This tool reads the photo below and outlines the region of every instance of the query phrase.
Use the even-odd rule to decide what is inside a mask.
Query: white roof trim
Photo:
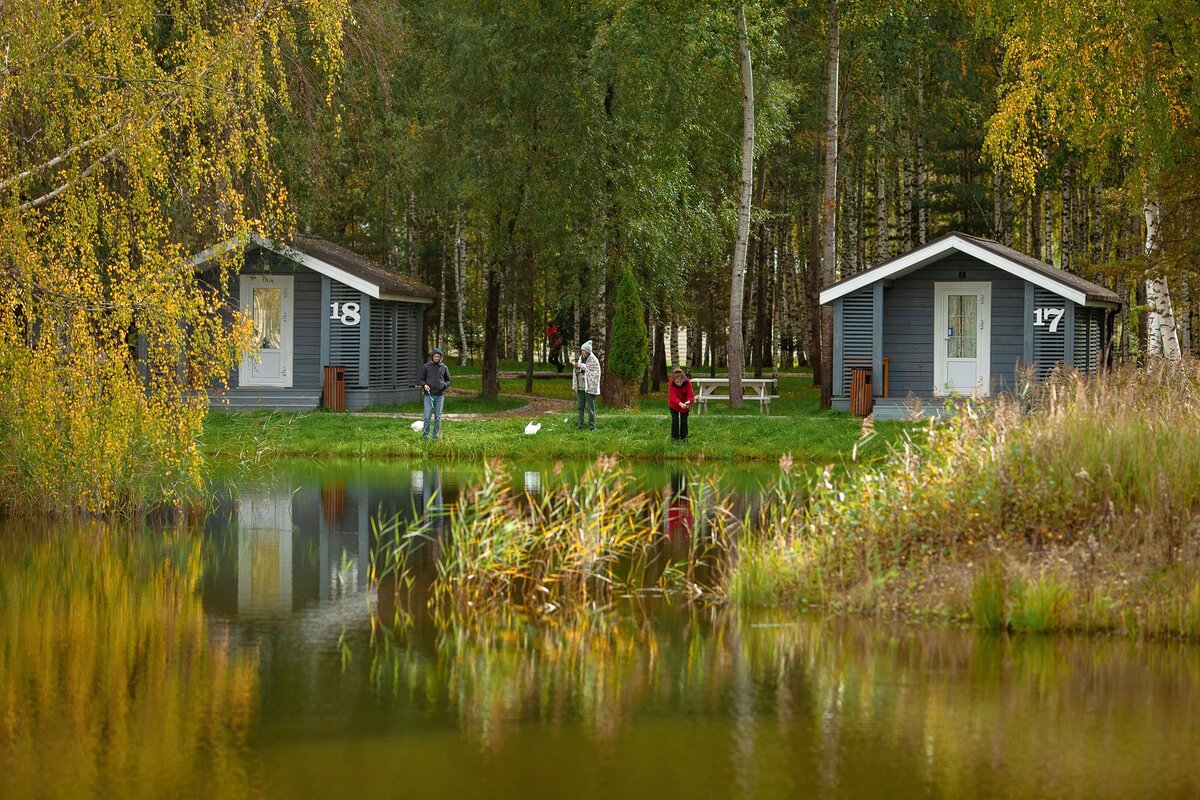
[[[337,267],[290,246],[273,241],[254,233],[251,238],[256,244],[286,257],[306,267],[363,293],[374,299],[380,299],[381,293],[378,285],[351,274]]]
[[[957,250],[1023,279],[1080,305],[1084,305],[1087,299],[1085,293],[963,239],[957,236],[950,236],[944,239],[913,251],[896,259],[882,268],[858,275],[833,288],[823,290],[819,296],[819,303],[823,305],[881,280],[909,272],[936,260],[950,250]]]
[[[236,249],[244,249],[251,237],[235,237],[207,248],[194,255],[187,260],[189,266],[196,267],[221,256]]]
[[[374,299],[431,305],[435,299],[394,293],[382,292],[379,285],[354,275],[294,247],[280,243],[252,232],[247,238],[233,238],[222,243],[212,246],[190,258],[188,263],[194,267],[219,257],[235,249],[244,248],[251,243],[279,254],[306,267],[363,293]]]

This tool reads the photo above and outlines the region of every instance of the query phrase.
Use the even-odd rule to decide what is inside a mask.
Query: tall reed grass
[[[930,421],[877,468],[862,469],[838,481],[819,481],[801,531],[778,531],[741,562],[753,571],[767,557],[779,565],[756,591],[759,595],[876,610],[901,607],[932,610],[998,627],[1120,629],[1141,633],[1194,635],[1185,601],[1200,575],[1200,368],[1189,362],[1175,368],[1121,369],[1090,381],[1071,371],[1061,372],[1017,398],[1002,398],[985,405],[967,404],[946,421]],[[997,586],[979,586],[977,575],[999,564],[1010,581],[1000,603]],[[1034,594],[1012,593],[1017,584]]]
[[[380,554],[372,566],[373,577],[396,587],[401,615],[422,610],[412,608],[423,554],[432,552],[434,576],[422,596],[440,624],[469,622],[497,612],[543,618],[557,614],[583,613],[609,607],[617,599],[664,595],[711,598],[724,584],[731,536],[736,522],[728,499],[719,499],[714,485],[704,484],[682,497],[669,497],[634,487],[626,470],[618,469],[614,458],[600,458],[573,483],[564,483],[540,495],[513,492],[510,480],[498,463],[489,466],[482,480],[440,516],[429,514],[414,526],[404,530],[398,518],[377,527]]]

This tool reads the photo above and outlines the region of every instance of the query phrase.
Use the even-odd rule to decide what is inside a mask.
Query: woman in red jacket
[[[669,384],[668,401],[672,422],[672,439],[676,441],[686,441],[688,434],[688,417],[691,405],[694,399],[693,389],[690,380],[683,370],[677,367],[673,372],[672,378]]]

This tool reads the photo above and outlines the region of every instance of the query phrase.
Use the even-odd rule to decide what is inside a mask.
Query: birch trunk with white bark
[[[1042,195],[1042,209],[1043,223],[1041,259],[1046,263],[1053,264],[1053,223],[1052,214],[1053,210],[1050,191],[1046,190]]]
[[[915,226],[913,194],[915,187],[915,171],[912,159],[905,159],[900,162],[902,189],[902,213],[903,217],[902,234],[903,247],[905,251],[915,249]]]
[[[927,174],[927,167],[925,157],[925,143],[920,122],[916,128],[915,200],[916,204],[917,226],[917,245],[924,245],[927,239],[928,211],[926,196]],[[917,85],[918,119],[923,121],[925,117],[924,70],[923,64],[918,63],[917,70]]]
[[[1165,277],[1160,275],[1146,281],[1147,302],[1149,306],[1147,352],[1148,356],[1164,356],[1169,363],[1176,363],[1182,358],[1168,285]],[[1159,251],[1159,240],[1161,220],[1161,211],[1157,200],[1148,197],[1144,202],[1143,210],[1146,226],[1145,257],[1152,265]]]
[[[1007,246],[1011,246],[1011,237],[1010,232],[1006,227],[1006,219],[1005,186],[1001,173],[995,168],[992,175],[993,223],[993,236],[995,240]]]
[[[447,274],[447,260],[443,238],[442,246],[439,247],[439,286],[438,309],[438,325],[436,339],[436,346],[443,349],[445,345],[445,325]]]
[[[1061,192],[1060,235],[1060,268],[1070,270],[1074,232],[1072,219],[1070,171],[1064,169],[1063,183]]]
[[[729,391],[729,406],[735,409],[741,405],[743,392],[742,382],[744,359],[744,347],[742,327],[742,314],[753,183],[754,149],[754,95],[752,66],[745,18],[744,7],[739,4],[738,12],[740,65],[743,91],[743,132],[741,166],[741,176],[736,243],[733,255],[729,310],[728,359]]]
[[[455,258],[456,294],[459,346],[459,362],[461,366],[467,364],[467,344],[465,330],[465,320],[467,296],[467,268],[466,264],[467,250],[466,238],[463,223],[460,215],[455,224],[455,244],[454,248]]]
[[[889,233],[889,219],[887,201],[886,158],[880,153],[876,152],[876,237],[877,243],[874,264],[882,263],[890,258]]]
[[[827,64],[827,100],[825,126],[825,161],[822,209],[823,233],[822,269],[823,287],[829,287],[836,281],[837,235],[837,183],[840,34],[839,8],[836,0],[829,3],[829,34]],[[821,408],[832,407],[833,367],[833,311],[830,305],[821,306],[821,339],[823,374],[821,393]]]

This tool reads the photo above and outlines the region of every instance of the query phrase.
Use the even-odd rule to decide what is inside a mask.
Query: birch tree
[[[224,298],[197,278],[186,257],[205,246],[258,231],[283,236],[291,226],[287,194],[271,151],[270,107],[290,102],[285,77],[275,70],[303,28],[326,75],[333,79],[340,61],[345,0],[313,0],[284,4],[262,0],[234,4],[189,0],[12,0],[0,4],[3,65],[0,69],[0,509],[131,511],[147,503],[177,501],[200,486],[201,455],[197,444],[211,385],[224,379],[251,339],[249,320],[224,316]],[[309,88],[325,96],[330,83]]]
[[[837,0],[833,0],[829,3],[826,81],[826,104],[824,150],[824,179],[821,212],[823,245],[822,256],[822,278],[824,287],[830,287],[836,280],[837,246],[837,186],[839,73],[840,51],[840,20]],[[833,371],[833,311],[829,305],[821,306],[821,344],[824,378],[821,390],[821,408],[828,408],[832,405]]]
[[[1166,274],[1161,240],[1163,175],[1170,169],[1171,157],[1200,133],[1192,77],[1198,65],[1193,27],[1197,3],[1180,4],[1154,0],[1143,4],[1121,3],[1097,5],[1086,0],[1069,0],[1049,7],[1027,0],[995,8],[991,2],[982,3],[983,9],[1006,26],[1006,70],[1012,78],[1004,88],[997,111],[989,122],[987,146],[990,155],[1018,183],[1030,188],[1048,161],[1039,146],[1045,142],[1069,145],[1083,154],[1094,169],[1116,156],[1130,159],[1128,197],[1142,197],[1140,211],[1144,221],[1144,253],[1147,262],[1146,295],[1151,309],[1147,350],[1174,363],[1181,355]]]
[[[1159,275],[1146,279],[1146,293],[1148,306],[1147,356],[1162,356],[1172,363],[1180,361],[1181,353],[1175,316],[1172,311],[1171,298],[1164,276]],[[1148,195],[1143,202],[1145,229],[1144,256],[1152,269],[1157,266],[1160,253],[1161,210],[1158,201]]]
[[[754,94],[752,65],[743,3],[738,6],[738,39],[742,85],[743,130],[741,154],[741,173],[736,241],[733,253],[729,311],[728,368],[730,391],[730,407],[740,407],[743,397],[742,381],[744,366],[744,352],[742,311],[744,299],[744,283],[749,235],[754,163]]]
[[[454,253],[456,299],[459,348],[459,364],[464,366],[467,362],[467,347],[465,323],[467,300],[467,243],[461,209],[455,216]]]

